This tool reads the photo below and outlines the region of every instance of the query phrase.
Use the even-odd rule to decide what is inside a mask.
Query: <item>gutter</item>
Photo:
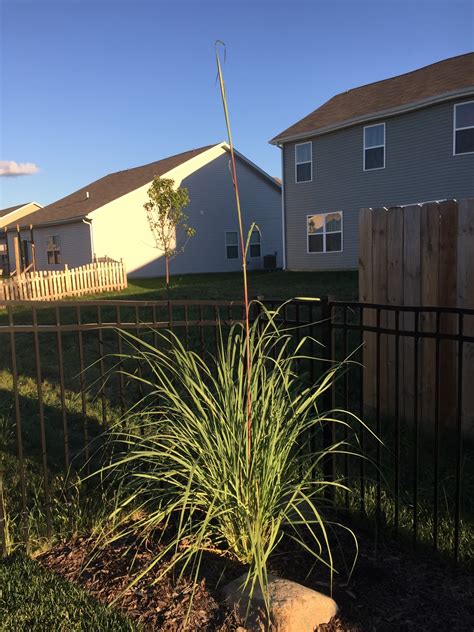
[[[92,224],[92,219],[85,217],[81,219],[84,224],[89,226],[90,237],[91,251],[91,255],[93,259],[96,256],[95,253]]]
[[[29,229],[31,223],[35,229],[46,227],[66,224],[77,223],[81,221],[92,222],[88,218],[82,215],[77,217],[60,220],[52,220],[48,222],[42,222],[36,224],[32,222],[28,224],[20,225],[20,230]],[[14,226],[10,226],[4,227],[9,231],[16,231],[16,225]]]
[[[324,134],[356,125],[361,123],[383,118],[393,117],[401,114],[433,105],[442,103],[464,97],[474,95],[474,86],[470,86],[461,90],[453,91],[407,104],[394,108],[379,111],[345,120],[345,121],[302,133],[285,136],[279,136],[270,140],[268,144],[277,145],[285,142],[289,142],[319,136]]]

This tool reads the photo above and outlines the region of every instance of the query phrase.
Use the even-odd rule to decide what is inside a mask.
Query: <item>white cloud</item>
[[[39,170],[38,166],[33,163],[18,163],[15,161],[10,161],[0,160],[0,177],[13,177],[27,175],[31,175],[38,172]]]

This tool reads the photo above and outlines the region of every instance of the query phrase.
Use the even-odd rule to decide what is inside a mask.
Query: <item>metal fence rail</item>
[[[294,300],[283,304],[278,300],[261,299],[265,309],[279,308],[281,325],[294,333],[296,341],[309,334],[307,355],[316,359],[300,363],[301,375],[311,383],[318,379],[329,362],[342,362],[349,357],[323,404],[359,415],[370,429],[356,424],[357,445],[370,459],[365,461],[347,454],[335,456],[324,464],[326,478],[347,477],[354,493],[337,492],[333,500],[340,508],[412,541],[415,546],[428,546],[457,560],[466,558],[474,540],[474,459],[471,411],[465,407],[465,394],[474,366],[474,310],[447,308],[425,308],[322,300]],[[188,348],[200,354],[216,351],[221,329],[243,320],[243,301],[79,301],[48,303],[7,301],[5,310],[0,312],[0,455],[7,465],[0,494],[0,547],[7,548],[9,533],[8,516],[13,514],[21,526],[21,543],[52,536],[55,518],[51,512],[58,479],[70,468],[89,463],[94,442],[112,420],[142,395],[139,385],[127,383],[123,373],[113,372],[113,355],[124,353],[121,329],[158,345],[160,332],[171,328]],[[439,380],[450,380],[453,392],[451,408],[439,400]],[[348,440],[347,427],[326,427],[324,441]],[[421,348],[432,346],[433,371],[420,364]],[[429,412],[422,391],[427,388],[426,373],[434,379],[429,391],[435,394]],[[364,368],[368,353],[372,354],[370,375]],[[40,521],[37,505],[31,499],[42,497]],[[254,304],[252,319],[262,310]],[[375,441],[372,429],[384,442]],[[45,524],[38,534],[37,522]],[[129,370],[142,371],[138,364]],[[349,414],[342,418],[352,424]]]

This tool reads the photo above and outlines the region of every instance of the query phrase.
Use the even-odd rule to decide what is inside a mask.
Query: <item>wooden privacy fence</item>
[[[474,308],[474,199],[463,199],[389,208],[361,209],[359,220],[359,296],[361,302],[399,306],[408,306]],[[372,309],[364,315],[364,325],[393,329],[396,325],[402,330],[414,334],[411,338],[403,337],[399,347],[395,348],[396,336],[378,334],[366,332],[364,336],[364,399],[366,411],[379,409],[380,414],[394,416],[397,407],[402,418],[420,421],[431,428],[438,408],[440,423],[450,426],[456,422],[459,365],[462,366],[462,431],[473,431],[474,424],[474,344],[463,344],[462,358],[458,358],[458,343],[454,340],[444,340],[438,345],[434,338],[418,337],[419,332],[428,332],[470,336],[474,335],[474,318],[457,319],[454,314],[446,313],[436,317],[434,313],[383,312]],[[395,379],[399,379],[399,401],[395,401]],[[378,378],[380,395],[376,402],[376,382]],[[396,354],[401,362],[395,376]],[[377,365],[380,370],[377,378]]]
[[[86,294],[120,290],[127,287],[127,277],[123,261],[98,261],[93,263],[73,268],[68,268],[67,263],[63,270],[42,271],[28,272],[6,279],[0,280],[0,300],[56,300],[68,297],[82,296]]]

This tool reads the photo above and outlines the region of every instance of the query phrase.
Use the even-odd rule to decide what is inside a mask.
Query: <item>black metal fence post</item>
[[[323,374],[331,369],[333,358],[333,346],[331,321],[332,317],[332,307],[330,297],[321,298],[321,342],[323,346],[323,361],[327,368],[323,368]],[[323,461],[323,466],[324,480],[328,483],[332,483],[335,478],[335,471],[334,454],[328,454]],[[334,443],[334,426],[332,422],[325,421],[323,425],[323,450],[329,450]],[[321,409],[324,414],[333,408],[333,387],[331,383],[322,394],[321,400]],[[335,489],[333,485],[329,484],[325,491],[326,498],[332,502],[335,500]]]

